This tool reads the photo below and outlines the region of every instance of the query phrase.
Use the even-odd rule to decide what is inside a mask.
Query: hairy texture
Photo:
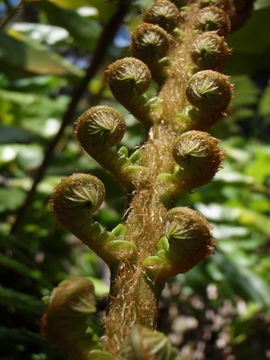
[[[88,322],[90,318],[95,311],[95,302],[94,287],[91,281],[85,278],[75,278],[77,279],[67,280],[62,282],[53,291],[50,297],[48,306],[46,312],[41,321],[41,334],[53,341],[59,346],[67,350],[72,358],[75,359],[88,360],[88,353],[96,344],[92,337],[91,333],[87,333]]]
[[[192,59],[199,69],[204,70],[220,70],[224,64],[225,61],[230,52],[226,43],[223,37],[218,36],[216,33],[212,32],[204,32],[206,33],[200,34],[196,37],[191,50],[191,55]]]
[[[145,259],[143,263],[143,266],[150,277],[155,280],[164,280],[177,274],[186,272],[197,264],[207,256],[213,253],[214,246],[215,242],[210,233],[210,226],[204,217],[196,211],[185,207],[178,207],[170,210],[167,215],[167,219],[165,227],[165,235],[159,241],[157,247],[157,252],[155,256],[151,256]]]
[[[144,124],[148,135],[142,147],[129,156],[126,148],[117,149],[116,145],[121,139],[125,130],[125,125],[122,116],[112,108],[104,106],[95,107],[85,112],[78,120],[75,132],[84,149],[117,179],[132,195],[123,226],[119,225],[110,233],[89,216],[100,204],[104,195],[104,189],[97,179],[89,175],[74,175],[58,185],[52,198],[53,211],[60,222],[69,229],[107,262],[111,271],[110,303],[104,321],[104,335],[100,338],[102,349],[90,351],[88,359],[112,359],[176,360],[175,353],[164,336],[156,331],[156,321],[158,313],[158,301],[165,282],[170,277],[187,271],[214,252],[215,242],[211,234],[211,229],[205,218],[197,211],[184,207],[174,207],[182,194],[209,182],[221,166],[223,156],[217,140],[205,132],[224,116],[232,95],[232,87],[227,76],[219,73],[229,51],[224,39],[231,29],[229,18],[241,2],[229,0],[156,0],[143,16],[144,23],[133,31],[131,49],[135,57],[127,57],[111,64],[106,73],[110,88],[116,99]],[[147,91],[153,78],[158,83],[158,90],[154,99],[148,99]]]
[[[152,331],[141,326],[134,326],[131,331],[129,338],[125,345],[125,349],[122,353],[121,360],[165,360],[177,360],[177,355],[175,349],[172,348],[171,344],[164,334],[157,332]]]

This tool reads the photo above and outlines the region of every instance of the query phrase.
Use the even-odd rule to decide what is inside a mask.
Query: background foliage
[[[75,238],[57,225],[50,212],[48,201],[54,187],[60,179],[74,172],[90,172],[102,179],[107,189],[106,202],[98,215],[99,220],[109,228],[113,228],[122,219],[127,199],[117,183],[98,166],[96,162],[84,154],[73,134],[73,118],[58,144],[45,176],[39,184],[34,199],[26,211],[19,232],[9,235],[16,212],[23,203],[36,172],[43,159],[45,149],[57,133],[73,89],[84,76],[86,67],[90,63],[103,27],[107,24],[118,5],[116,1],[105,2],[100,0],[34,0],[24,2],[10,22],[0,29],[0,168],[0,260],[1,272],[0,301],[1,317],[0,336],[1,360],[27,359],[38,360],[66,358],[61,352],[51,347],[39,334],[39,321],[44,308],[41,298],[46,297],[57,283],[66,278],[89,276],[94,279],[98,295],[102,297],[108,290],[108,271],[102,263]],[[235,95],[228,116],[213,129],[212,133],[219,138],[226,153],[224,167],[210,184],[182,199],[180,204],[189,205],[201,211],[213,226],[213,232],[218,242],[216,254],[187,273],[172,280],[166,288],[161,302],[160,329],[169,335],[184,360],[251,359],[255,360],[270,359],[270,285],[270,256],[269,252],[270,234],[270,59],[270,5],[268,0],[258,0],[249,22],[240,30],[230,36],[229,43],[233,50],[224,72],[232,75],[232,80],[235,85]],[[113,99],[104,78],[104,71],[109,63],[128,54],[129,32],[139,23],[141,10],[149,4],[150,0],[140,0],[133,4],[103,62],[97,75],[89,84],[76,110],[78,115],[88,107],[100,103],[113,106],[125,115],[128,129],[122,143],[130,149],[143,142],[142,126]],[[3,19],[19,1],[0,1],[0,14]],[[100,311],[104,310],[104,302],[100,301]]]

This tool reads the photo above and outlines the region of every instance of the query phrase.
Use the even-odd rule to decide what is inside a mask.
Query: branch
[[[80,83],[77,88],[74,88],[69,105],[63,116],[61,126],[55,136],[49,144],[45,152],[43,161],[36,173],[35,177],[34,177],[32,186],[26,197],[26,198],[23,204],[19,209],[14,223],[11,229],[11,234],[17,233],[20,227],[26,212],[32,201],[38,185],[43,178],[48,167],[52,159],[55,149],[61,138],[67,126],[73,118],[79,102],[83,94],[86,90],[89,82],[95,75],[101,66],[106,55],[108,47],[110,46],[121,23],[128,10],[130,1],[124,0],[119,0],[119,2],[116,13],[112,17],[104,29],[101,35],[92,59],[91,63],[88,68],[85,76]]]
[[[2,29],[6,26],[16,13],[18,9],[22,6],[25,1],[26,0],[21,0],[16,6],[12,7],[8,1],[4,1],[8,9],[8,13],[4,18],[0,25],[0,29]]]

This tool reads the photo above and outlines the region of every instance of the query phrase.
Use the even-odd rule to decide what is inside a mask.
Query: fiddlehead
[[[114,97],[145,126],[148,137],[143,146],[129,157],[126,148],[117,150],[116,146],[120,142],[125,131],[125,123],[121,114],[108,106],[98,106],[90,109],[78,118],[75,133],[84,149],[128,189],[134,190],[125,222],[109,232],[93,220],[92,216],[104,199],[104,188],[100,181],[91,175],[76,174],[65,180],[56,188],[52,198],[52,208],[59,221],[77,236],[109,264],[111,271],[110,303],[104,322],[105,332],[101,339],[103,346],[90,351],[88,360],[135,359],[161,360],[165,359],[176,360],[176,354],[164,335],[155,331],[159,297],[165,281],[170,277],[187,271],[214,252],[215,242],[211,234],[211,229],[205,218],[198,212],[186,207],[175,207],[180,195],[208,183],[221,166],[223,155],[217,140],[205,132],[224,116],[232,96],[232,87],[228,77],[219,72],[230,52],[224,38],[231,31],[230,19],[238,8],[232,0],[156,0],[143,15],[143,22],[132,34],[131,50],[135,58],[127,57],[112,63],[106,72],[109,85]],[[146,94],[153,78],[159,84],[155,99],[159,99],[160,108],[156,112]]]
[[[156,280],[163,280],[175,275],[186,272],[197,264],[207,256],[213,252],[215,242],[212,237],[210,231],[210,227],[206,220],[201,214],[194,210],[183,207],[180,207],[169,210],[167,216],[167,221],[165,227],[165,234],[159,241],[157,247],[157,252],[155,256],[150,256],[144,260],[143,265],[149,275]]]
[[[97,341],[91,332],[87,332],[88,323],[96,310],[94,288],[93,284],[88,278],[74,278],[76,279],[66,280],[60,283],[53,291],[48,301],[48,306],[45,314],[42,319],[42,325],[41,327],[42,335],[53,341],[54,343],[68,351],[70,356],[73,360],[80,358],[83,360],[88,360],[88,352],[97,345]]]
[[[83,174],[74,174],[60,183],[56,188],[53,194],[51,202],[53,211],[58,221],[84,242],[88,247],[94,251],[110,265],[112,265],[116,262],[134,257],[135,253],[136,247],[133,243],[123,240],[121,232],[117,231],[110,233],[101,225],[93,220],[92,215],[100,206],[104,199],[105,193],[105,189],[101,181],[97,178],[91,175]]]
[[[139,120],[147,127],[151,126],[152,121],[151,112],[151,108],[147,102],[147,98],[143,95],[150,86],[151,78],[151,74],[149,68],[140,60],[133,58],[123,58],[125,59],[118,60],[109,66],[107,73],[107,78],[112,92],[116,99],[124,106]]]

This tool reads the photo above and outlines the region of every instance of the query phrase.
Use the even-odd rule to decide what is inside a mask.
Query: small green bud
[[[118,224],[111,232],[111,236],[115,238],[124,238],[126,234],[127,230],[126,232],[126,227],[122,224]]]
[[[205,32],[207,33],[200,34],[196,37],[194,42],[192,46],[191,55],[193,61],[200,69],[204,70],[208,69],[215,70],[219,70],[223,67],[225,59],[230,53],[227,45],[223,38],[212,32]]]
[[[179,136],[173,151],[173,155],[176,162],[180,167],[176,175],[181,184],[181,188],[188,191],[206,184],[211,180],[219,169],[222,161],[223,161],[223,155],[220,148],[217,146],[218,140],[215,138],[210,136],[208,133],[194,130],[186,132]]]
[[[201,71],[192,76],[187,86],[186,93],[187,98],[191,104],[206,113],[223,112],[227,109],[232,96],[232,84],[228,81],[228,77],[215,71],[209,70],[204,70],[206,71]]]
[[[129,160],[131,161],[131,163],[139,165],[141,164],[142,154],[141,150],[137,150],[135,151],[134,151],[130,157],[129,156]]]
[[[86,360],[115,360],[115,357],[108,352],[100,349],[93,349],[95,350],[91,350],[87,356]]]
[[[213,252],[214,242],[210,232],[210,226],[204,217],[196,211],[185,207],[179,207],[169,210],[165,230],[165,236],[159,240],[157,255],[148,257],[144,260],[143,265],[149,276],[156,280],[163,280],[181,273],[184,273],[196,265],[207,256]]]
[[[170,32],[176,27],[177,27],[179,21],[180,15],[179,11],[175,5],[170,1],[166,0],[158,0],[144,13],[143,17],[143,21],[147,23],[150,23],[158,25],[167,31]]]
[[[172,346],[169,340],[163,333],[151,330],[143,327],[139,325],[135,325],[132,329],[128,339],[121,354],[121,360],[178,360],[176,350]]]
[[[203,9],[199,12],[197,19],[195,23],[195,28],[200,30],[203,31],[217,31],[218,35],[225,36],[231,31],[230,21],[227,15],[224,11],[219,8],[214,6],[210,6]]]
[[[118,150],[118,153],[119,155],[125,157],[123,158],[127,158],[129,153],[127,147],[123,146]]]

